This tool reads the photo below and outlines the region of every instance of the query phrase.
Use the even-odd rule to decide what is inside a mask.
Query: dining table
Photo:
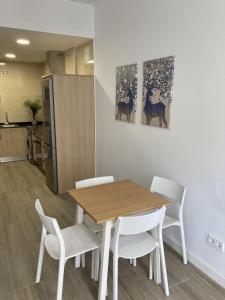
[[[103,224],[103,230],[101,252],[101,260],[99,284],[98,300],[105,300],[107,293],[107,281],[111,233],[112,225],[117,219],[120,216],[127,216],[142,213],[163,207],[168,205],[171,202],[157,193],[153,193],[146,188],[130,180],[123,180],[81,189],[73,189],[68,191],[68,193],[77,204],[76,219],[77,224],[83,223],[83,212],[87,213],[98,224]],[[160,260],[160,253],[156,249],[154,257],[154,279],[157,284],[161,283]],[[157,238],[157,230],[153,230],[151,234]],[[79,259],[77,259],[77,267],[79,267]]]

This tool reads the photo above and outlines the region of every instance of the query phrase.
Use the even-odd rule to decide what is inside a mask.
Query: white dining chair
[[[156,176],[154,176],[151,186],[150,191],[155,192],[169,199],[173,203],[167,207],[165,216],[163,224],[163,229],[167,228],[171,226],[179,226],[181,234],[181,239],[183,258],[183,264],[187,264],[186,246],[185,241],[185,237],[183,221],[183,208],[186,191],[186,187],[178,183],[168,179]]]
[[[103,177],[99,177],[87,179],[75,182],[75,187],[76,189],[80,189],[90,187],[114,182],[114,177],[112,176],[105,176]],[[83,223],[87,225],[92,231],[96,233],[102,231],[103,229],[103,228],[102,224],[97,224],[89,215],[84,213],[83,219]]]
[[[153,212],[149,212],[145,214],[125,217],[119,217],[116,224],[114,235],[110,248],[113,253],[113,300],[118,300],[118,262],[119,258],[131,259],[135,259],[146,255],[151,253],[159,247],[161,259],[162,272],[165,292],[166,296],[169,296],[169,291],[165,258],[164,251],[162,233],[162,226],[166,208],[165,207]],[[158,232],[157,233],[158,239],[155,239],[148,231],[156,228]],[[149,273],[149,278],[152,279],[152,257],[150,254]]]
[[[63,285],[64,271],[65,264],[68,259],[87,252],[91,251],[95,252],[101,245],[101,241],[86,225],[82,224],[74,225],[61,230],[56,219],[49,217],[45,215],[43,209],[39,200],[37,199],[35,203],[35,207],[40,219],[42,223],[42,231],[38,263],[36,278],[36,283],[40,282],[43,261],[44,251],[46,249],[49,255],[54,259],[59,260],[58,280],[57,287],[57,295],[56,299],[61,300],[62,298]],[[92,266],[93,268],[96,266]]]
[[[112,176],[105,176],[101,177],[97,177],[83,180],[75,182],[75,188],[78,189],[86,188],[103,184],[111,183],[114,182],[114,177]],[[83,223],[89,227],[94,233],[97,233],[103,231],[103,225],[101,224],[97,224],[89,215],[84,213],[83,218]],[[99,253],[97,252],[96,251],[92,257],[92,265],[96,264],[95,263],[95,260],[99,261]],[[95,273],[96,274],[92,273],[92,278],[96,278],[98,271],[99,266],[98,264],[96,265],[97,269]],[[84,269],[85,265],[85,254],[83,254],[82,257],[82,266]],[[94,270],[94,269],[95,268],[91,269]]]

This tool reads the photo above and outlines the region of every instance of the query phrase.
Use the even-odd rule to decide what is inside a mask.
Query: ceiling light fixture
[[[4,62],[0,62],[0,66],[5,66],[7,64]]]
[[[17,39],[17,41],[16,42],[21,45],[29,45],[30,43],[31,42],[27,39]]]
[[[12,58],[12,59],[16,58],[16,55],[12,53],[7,53],[5,56],[8,58]]]
[[[87,64],[94,64],[94,60],[89,60],[88,59]]]

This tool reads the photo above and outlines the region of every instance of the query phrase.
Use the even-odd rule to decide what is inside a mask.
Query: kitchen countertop
[[[0,128],[4,129],[7,128],[7,129],[9,128],[13,128],[28,127],[32,128],[33,124],[32,126],[32,122],[14,122],[7,124],[3,123],[0,123]],[[42,126],[43,122],[41,121],[39,121],[36,126]],[[12,126],[10,126],[10,125],[14,125]],[[8,125],[9,125],[8,127],[7,125]]]

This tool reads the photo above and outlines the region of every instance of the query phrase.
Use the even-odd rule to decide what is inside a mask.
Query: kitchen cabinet
[[[95,176],[95,115],[94,92],[94,80],[93,76],[70,75],[54,75],[46,77],[43,81],[43,100],[44,122],[45,158],[45,168],[46,182],[48,186],[53,192],[64,193],[68,190],[74,187],[74,182],[80,180],[90,178]]]
[[[25,159],[26,157],[26,131],[25,127],[20,127],[16,128],[0,128],[0,160],[4,161],[5,160],[14,160]]]

